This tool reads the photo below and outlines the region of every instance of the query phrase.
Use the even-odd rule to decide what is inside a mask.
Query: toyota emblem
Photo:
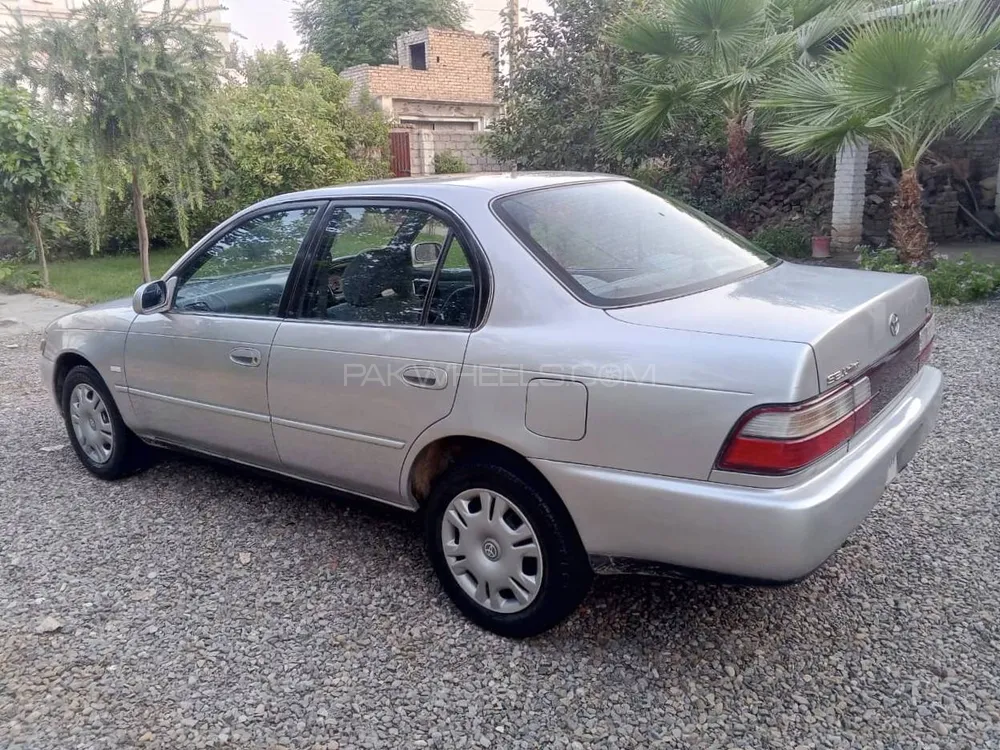
[[[889,317],[889,321],[888,322],[890,334],[894,337],[898,336],[900,329],[900,321],[899,317],[896,313],[892,313]]]

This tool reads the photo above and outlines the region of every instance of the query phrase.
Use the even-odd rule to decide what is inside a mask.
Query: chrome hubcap
[[[524,514],[510,501],[500,494],[484,489],[470,489],[460,494],[449,503],[442,522],[442,546],[450,571],[463,590],[477,603],[493,612],[514,613],[527,608],[537,596],[542,581],[543,567],[541,549],[534,531]]]
[[[74,434],[81,448],[90,460],[96,464],[104,464],[110,460],[114,446],[114,436],[111,418],[103,399],[95,389],[85,383],[75,387],[71,394],[70,403],[70,419]]]

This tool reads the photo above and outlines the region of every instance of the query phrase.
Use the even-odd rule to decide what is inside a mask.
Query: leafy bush
[[[511,61],[502,67],[498,90],[500,113],[485,137],[486,151],[502,162],[516,164],[519,168],[544,170],[621,171],[621,159],[603,148],[598,139],[598,127],[604,113],[617,106],[620,99],[618,83],[631,58],[607,42],[606,35],[615,20],[642,4],[644,0],[550,0],[547,11],[530,13],[518,30],[508,21],[500,32],[501,59]]]
[[[200,210],[192,211],[192,235],[200,234],[247,205],[273,195],[386,176],[389,126],[382,112],[370,107],[353,107],[349,101],[350,83],[322,65],[316,55],[306,55],[296,60],[281,50],[273,52],[260,51],[244,63],[246,85],[222,87],[213,102],[216,141],[213,159],[218,178]]]
[[[811,256],[811,236],[803,230],[791,227],[760,228],[753,236],[754,243],[762,249],[776,256],[787,258],[803,258]]]
[[[464,159],[459,155],[447,150],[435,153],[434,160],[435,174],[454,174],[465,173],[469,171],[468,166]]]
[[[861,248],[860,266],[867,270],[901,273],[919,273],[927,278],[934,301],[940,304],[957,304],[983,299],[1000,289],[1000,266],[976,261],[970,253],[966,253],[960,260],[939,259],[928,265],[915,266],[900,262],[898,253],[894,248],[875,251],[868,248]]]
[[[0,261],[0,290],[11,293],[22,293],[41,286],[40,274],[37,268],[25,266],[21,264],[7,261]]]
[[[25,253],[26,245],[21,230],[15,223],[0,217],[0,261],[14,259],[19,257]]]

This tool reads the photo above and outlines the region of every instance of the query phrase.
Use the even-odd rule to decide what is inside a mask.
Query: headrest
[[[347,303],[356,307],[366,307],[385,295],[386,290],[391,290],[399,298],[407,298],[412,294],[413,272],[409,250],[404,248],[384,248],[362,252],[356,256],[346,268],[343,279],[343,292]]]

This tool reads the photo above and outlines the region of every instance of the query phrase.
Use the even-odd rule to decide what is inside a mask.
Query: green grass
[[[51,290],[64,299],[82,304],[91,304],[131,296],[142,282],[141,267],[138,255],[101,256],[49,263]],[[151,251],[150,261],[153,278],[158,278],[184,253],[182,248]]]

